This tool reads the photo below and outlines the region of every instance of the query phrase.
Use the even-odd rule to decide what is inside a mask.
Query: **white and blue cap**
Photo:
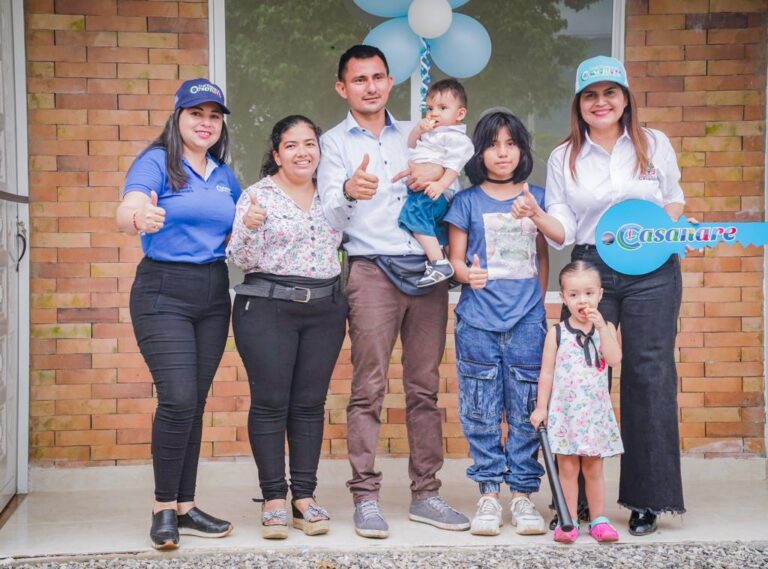
[[[616,58],[605,56],[597,56],[586,60],[581,63],[577,70],[575,85],[575,94],[580,93],[583,89],[592,84],[605,81],[614,82],[626,88],[629,88],[626,70],[623,64]]]
[[[208,102],[212,102],[216,103],[222,108],[222,112],[226,114],[230,114],[230,110],[226,107],[223,93],[221,89],[216,85],[204,78],[189,79],[183,83],[176,92],[174,104],[174,109],[193,107]]]

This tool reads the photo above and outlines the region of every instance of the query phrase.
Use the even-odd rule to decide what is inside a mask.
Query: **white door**
[[[0,511],[17,492],[17,457],[19,438],[19,415],[18,410],[19,388],[19,262],[26,251],[27,232],[20,218],[19,203],[27,203],[27,198],[19,195],[17,180],[16,155],[17,144],[14,97],[14,75],[12,9],[12,3],[3,1],[0,6],[0,76],[2,80],[0,91]]]

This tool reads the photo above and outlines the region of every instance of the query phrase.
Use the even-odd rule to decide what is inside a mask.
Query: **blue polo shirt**
[[[144,254],[155,261],[180,262],[203,264],[225,259],[225,241],[232,229],[236,203],[242,191],[232,169],[208,155],[209,167],[205,178],[193,170],[187,161],[183,159],[183,168],[187,175],[187,184],[176,192],[171,189],[166,169],[166,151],[161,148],[154,148],[139,156],[130,168],[126,180],[124,192],[139,191],[150,197],[152,190],[158,194],[158,207],[165,209],[166,214],[164,227],[157,233],[142,236],[141,241]]]

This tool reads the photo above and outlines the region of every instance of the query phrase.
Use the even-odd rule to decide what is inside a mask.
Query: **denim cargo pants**
[[[459,413],[462,426],[474,463],[467,471],[468,477],[479,484],[481,493],[495,493],[499,491],[501,483],[506,482],[512,492],[531,493],[538,491],[544,470],[538,461],[539,439],[530,422],[530,416],[536,404],[537,385],[546,330],[543,320],[529,319],[519,322],[511,329],[502,333],[475,328],[456,316],[455,337],[459,383]],[[504,416],[509,427],[506,445],[502,445],[502,420]]]

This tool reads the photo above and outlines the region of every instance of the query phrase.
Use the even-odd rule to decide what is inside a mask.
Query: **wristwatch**
[[[346,190],[346,185],[349,180],[350,179],[346,179],[342,185],[342,189],[343,195],[346,200],[350,202],[356,202],[357,200],[348,194]]]

